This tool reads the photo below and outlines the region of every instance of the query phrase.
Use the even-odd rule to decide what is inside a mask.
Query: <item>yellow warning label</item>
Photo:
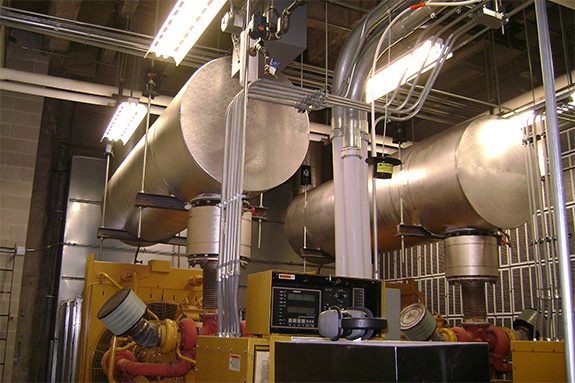
[[[377,168],[376,166],[377,173],[387,173],[392,174],[393,172],[393,165],[388,163],[377,163]]]

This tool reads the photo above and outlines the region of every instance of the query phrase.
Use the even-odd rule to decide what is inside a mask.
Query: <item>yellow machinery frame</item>
[[[91,382],[91,372],[93,368],[93,356],[100,338],[106,330],[102,322],[97,319],[97,313],[101,306],[120,288],[132,288],[145,303],[164,303],[177,305],[179,313],[198,322],[202,303],[202,271],[198,269],[186,269],[172,268],[169,261],[153,260],[146,265],[125,264],[95,261],[93,254],[87,258],[83,296],[82,315],[82,325],[80,335],[77,382]]]
[[[567,382],[565,358],[565,346],[564,341],[512,341],[511,346],[513,365],[513,382]]]

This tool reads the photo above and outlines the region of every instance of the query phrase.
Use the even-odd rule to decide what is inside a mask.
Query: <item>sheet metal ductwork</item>
[[[401,245],[396,226],[400,223],[400,201],[403,196],[405,225],[422,225],[433,233],[446,233],[466,228],[491,231],[516,227],[524,223],[529,217],[527,179],[521,129],[507,120],[489,117],[482,117],[471,122],[452,128],[402,151],[403,170],[396,167],[393,178],[388,180],[377,180],[376,190],[378,210],[378,246],[380,251],[395,249]],[[309,192],[306,205],[303,196],[296,197],[286,211],[286,232],[291,245],[298,253],[303,245],[303,226],[307,231],[307,248],[318,248],[332,255],[335,250],[334,242],[333,183],[328,182]],[[419,244],[422,239],[407,239],[407,245]]]
[[[233,97],[242,89],[237,79],[231,78],[231,59],[226,57],[213,60],[198,69],[150,129],[149,134],[145,186],[145,192],[166,195],[174,195],[185,202],[202,193],[219,193],[221,188],[226,110]],[[306,155],[309,141],[309,123],[307,114],[298,113],[294,108],[259,101],[249,100],[248,107],[244,187],[244,191],[250,192],[265,191],[282,183],[291,177],[298,168]],[[138,234],[139,211],[134,206],[135,196],[141,189],[144,148],[143,137],[109,181],[106,226],[125,230],[134,236]],[[147,208],[143,210],[141,239],[148,242],[157,242],[171,237],[186,227],[187,212]],[[280,75],[280,79],[290,86],[289,82]]]

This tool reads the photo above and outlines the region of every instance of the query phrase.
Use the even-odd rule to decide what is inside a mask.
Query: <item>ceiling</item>
[[[452,58],[446,62],[422,111],[413,120],[403,123],[411,139],[419,140],[484,112],[499,113],[497,106],[540,85],[541,81],[534,8],[528,1],[503,0],[503,5],[511,17],[503,32],[476,25],[461,38]],[[23,29],[33,29],[12,25],[8,30],[8,45],[17,50],[34,50],[48,58],[50,75],[138,90],[143,88],[147,73],[151,71],[158,73],[158,89],[161,95],[174,96],[201,62],[230,52],[232,46],[229,34],[219,32],[219,16],[198,42],[199,48],[194,48],[190,62],[177,68],[174,64],[142,58],[142,53],[121,53],[114,47],[85,41],[81,39],[34,31],[42,37],[41,47],[32,48],[20,37]],[[176,1],[135,0],[69,0],[65,1],[27,0],[4,1],[4,6],[59,18],[59,22],[106,36],[138,39],[140,34],[150,39],[159,27]],[[379,3],[375,0],[317,0],[308,2],[307,48],[296,64],[287,71],[296,78],[303,62],[306,75],[321,80],[326,72],[326,64],[330,76],[346,37],[363,15]],[[549,2],[548,10],[556,76],[575,69],[575,11]],[[77,109],[83,116],[74,117],[74,123],[91,132],[90,139],[100,136],[112,111],[109,107],[83,105]],[[413,36],[401,42],[392,54],[398,52],[413,43]],[[313,119],[328,122],[328,113],[318,113]],[[241,0],[234,0],[236,6],[240,6]],[[40,16],[27,14],[28,19]]]

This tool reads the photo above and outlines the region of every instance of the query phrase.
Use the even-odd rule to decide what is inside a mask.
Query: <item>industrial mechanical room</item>
[[[575,244],[575,0],[0,0],[0,382],[575,382],[574,292]]]

